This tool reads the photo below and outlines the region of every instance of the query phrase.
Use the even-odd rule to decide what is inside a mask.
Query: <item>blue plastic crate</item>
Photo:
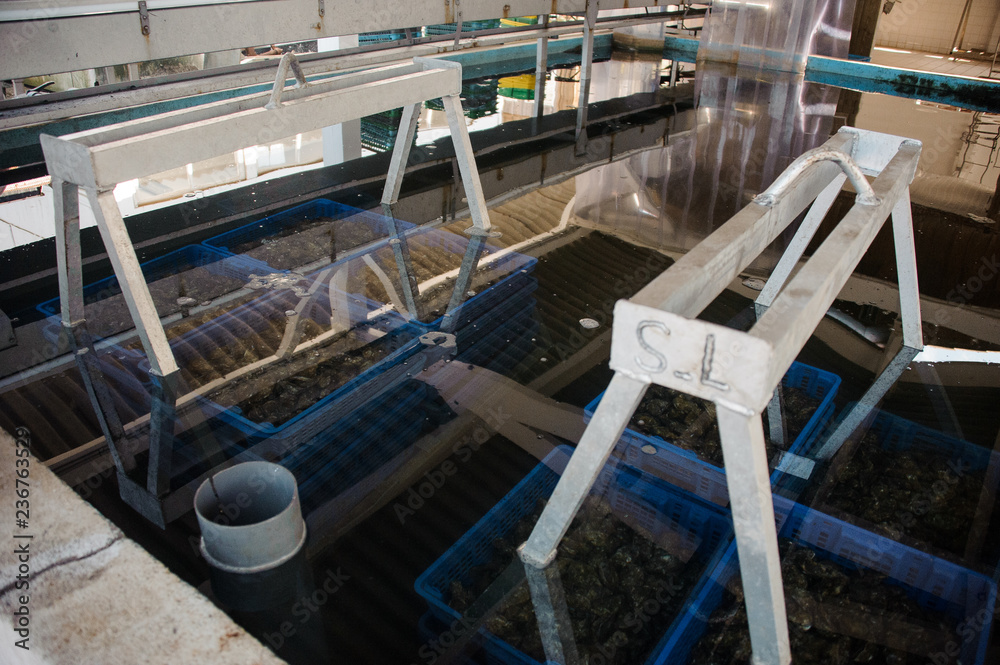
[[[350,489],[355,489],[362,497],[378,483],[365,482],[371,474],[417,440],[423,431],[424,412],[422,407],[433,392],[425,383],[409,379],[317,435],[305,445],[297,449],[280,463],[296,475],[304,509],[310,510]]]
[[[538,259],[514,252],[507,252],[495,246],[487,244],[482,253],[476,272],[477,282],[495,282],[488,288],[476,293],[461,304],[453,314],[459,328],[499,307],[504,299],[526,298],[537,286],[537,281],[530,275]],[[399,297],[398,288],[399,276],[395,254],[387,239],[339,259],[333,266],[338,269],[345,269],[352,283],[347,293],[374,301],[377,307],[394,307],[383,294],[375,296],[367,291],[367,285],[377,279],[378,274],[372,266],[389,278]],[[418,227],[404,230],[402,240],[408,247],[412,263],[417,264],[421,256],[436,257],[457,270],[469,246],[470,238],[436,228]],[[445,300],[436,314],[427,314],[422,320],[414,322],[430,330],[439,330],[444,321]],[[444,281],[444,294],[450,299],[453,281]],[[429,289],[425,286],[421,290],[425,296]]]
[[[728,489],[723,469],[700,459],[695,452],[682,448],[655,436],[642,434],[631,429],[625,429],[619,445],[626,461],[718,505],[729,505]],[[835,407],[833,400],[841,382],[837,375],[794,361],[782,381],[782,387],[800,389],[810,396],[822,400],[813,415],[786,451],[790,454],[805,456],[832,417]],[[799,494],[810,481],[775,470],[771,477],[771,486],[791,494]],[[604,393],[601,394],[585,407],[586,419],[591,419]],[[652,445],[656,453],[649,454],[642,451],[643,446]]]
[[[392,220],[377,213],[362,210],[324,199],[317,199],[250,223],[204,241],[202,245],[233,255],[248,256],[269,266],[269,272],[297,269],[315,263],[330,262],[329,251],[319,252],[322,243],[304,251],[292,265],[286,265],[267,258],[273,253],[274,247],[295,247],[300,250],[305,240],[323,240],[324,233],[328,238],[330,229],[342,234],[349,229],[355,236],[352,241],[336,247],[337,261],[343,256],[353,255],[361,247],[373,242],[390,238],[393,231]],[[316,218],[331,218],[330,227],[321,227],[284,236],[282,234]],[[414,225],[398,221],[399,229],[410,229]],[[242,245],[255,245],[249,249],[238,251]]]
[[[147,285],[174,276],[181,276],[185,272],[197,268],[203,268],[215,275],[233,280],[233,289],[223,288],[199,294],[199,300],[215,298],[237,290],[250,281],[252,274],[258,274],[268,271],[265,265],[244,257],[235,257],[223,252],[199,245],[190,245],[140,265]],[[88,329],[95,340],[132,329],[131,319],[117,277],[112,276],[84,286],[83,291]],[[50,324],[43,333],[54,342],[62,333],[60,314],[60,300],[57,296],[36,306],[37,310],[48,317]],[[114,319],[131,323],[127,326],[102,324],[100,314],[93,309],[99,303],[108,301],[115,298],[115,303],[106,303],[105,307],[114,307]],[[163,317],[180,311],[181,307],[174,301],[156,304],[159,315]]]
[[[359,44],[363,45],[367,44],[396,41],[405,39],[407,34],[403,31],[382,31],[378,32],[368,32],[359,34]]]
[[[942,466],[952,472],[958,468],[964,473],[977,473],[987,471],[994,456],[998,454],[992,450],[945,434],[881,410],[875,410],[868,416],[869,432],[874,434],[881,448],[888,451],[901,451],[916,450],[938,456],[941,460]],[[865,520],[836,509],[827,500],[835,487],[837,481],[832,467],[816,498],[816,508],[832,515],[849,519],[868,529],[877,530],[876,526]],[[995,473],[984,476],[983,483],[989,485],[991,490],[996,490],[1000,480]],[[963,559],[965,542],[957,543],[959,549],[950,553],[959,559]],[[848,404],[843,413],[848,415],[854,406],[854,402]],[[933,547],[914,538],[910,542],[922,544],[929,548]],[[992,567],[997,562],[989,561],[985,562]],[[928,487],[926,493],[931,494],[932,490]],[[850,464],[850,460],[845,460],[845,465]]]
[[[530,267],[517,269],[502,281],[468,299],[458,307],[452,315],[453,329],[457,335],[473,335],[476,328],[489,328],[502,322],[502,317],[521,311],[526,307],[535,302],[533,295],[539,286],[537,280],[530,276]],[[429,329],[439,330],[445,321],[443,316],[425,324]]]
[[[100,362],[100,369],[106,384],[115,402],[119,417],[126,423],[149,413],[151,401],[151,384],[148,370],[143,368],[144,354],[136,350],[126,349],[116,345],[110,345],[97,349],[97,356]]]
[[[316,217],[329,217],[369,229],[373,242],[337,252],[336,262],[320,267],[321,258],[310,264],[316,272],[331,267],[346,269],[353,283],[346,291],[352,297],[372,301],[366,282],[374,273],[372,263],[392,281],[394,289],[398,288],[398,271],[394,252],[391,246],[393,221],[384,216],[320,199],[239,228],[206,241],[208,246],[232,253],[242,244],[258,242]],[[515,293],[527,285],[538,286],[529,275],[538,259],[521,254],[505,251],[488,244],[482,254],[476,276],[498,283],[466,300],[457,310],[455,316],[468,320],[482,315],[497,306],[497,298]],[[469,237],[434,228],[415,227],[411,224],[398,222],[402,237],[416,263],[421,253],[445,252],[457,269],[470,243]],[[444,319],[443,314],[434,318],[416,322],[430,330],[439,328]],[[375,302],[375,307],[392,307],[391,302]],[[492,255],[501,253],[497,258],[491,259]]]
[[[500,19],[484,19],[486,20],[468,21],[463,21],[462,28],[463,33],[479,30],[495,29],[500,27]],[[446,24],[436,24],[425,26],[425,35],[431,35],[451,34],[457,32],[457,23],[450,23]]]
[[[888,583],[900,586],[925,609],[944,613],[955,621],[956,626],[975,617],[985,617],[985,623],[972,639],[963,642],[957,634],[945,636],[961,643],[961,662],[965,665],[983,665],[985,657],[996,599],[996,586],[991,579],[953,563],[928,555],[776,495],[774,501],[779,537],[789,538],[799,545],[810,547],[821,557],[832,561],[848,570],[870,570],[886,575]],[[711,615],[723,600],[727,584],[738,572],[738,557],[734,540],[710,574],[700,583],[693,600],[670,628],[660,656],[653,665],[688,665],[693,647],[706,632]],[[920,661],[932,659],[930,653]]]
[[[465,630],[458,624],[446,624],[439,621],[429,610],[421,616],[417,626],[418,635],[422,644],[432,654],[446,653],[452,646],[456,637],[461,637]],[[488,657],[480,650],[467,654],[463,654],[463,662],[478,665],[505,665],[502,663],[497,663],[496,659]],[[446,640],[442,642],[442,637],[446,636]],[[547,661],[546,665],[552,662]]]
[[[212,411],[223,421],[242,432],[253,442],[268,441],[270,450],[275,454],[280,454],[309,441],[360,406],[405,380],[407,373],[419,372],[420,366],[408,363],[424,348],[419,338],[420,330],[401,323],[398,317],[383,316],[380,326],[394,336],[399,347],[387,356],[294,417],[277,426],[269,422],[253,422],[235,406],[229,407],[214,403],[212,394],[199,398],[207,410]]]
[[[277,335],[276,330],[283,330],[288,320],[287,312],[295,309],[302,299],[292,287],[273,290],[265,290],[263,294],[236,306],[184,333],[170,337],[169,342],[175,358],[184,376],[193,365],[218,354],[220,350],[239,350],[248,338],[258,335]],[[375,305],[356,296],[344,297],[336,306],[350,327],[368,324]],[[313,307],[303,312],[302,317],[312,320],[323,332],[330,329],[331,306],[328,288],[320,287],[312,298]],[[377,322],[386,330],[406,324],[402,319],[389,313]],[[297,282],[296,286],[307,290],[310,285],[307,277]],[[233,364],[239,364],[235,358],[229,357]],[[144,361],[145,368],[148,372],[148,362]]]
[[[427,600],[432,615],[446,624],[461,618],[461,614],[446,603],[451,583],[458,580],[469,584],[473,568],[490,561],[493,555],[493,541],[506,535],[534,511],[538,500],[550,497],[571,454],[570,447],[560,446],[532,471],[415,581],[416,592]],[[731,534],[731,522],[724,510],[642,474],[634,468],[623,465],[616,469],[604,467],[591,493],[606,495],[616,516],[650,531],[654,538],[680,536],[707,561],[727,542]],[[489,662],[534,665],[539,663],[480,627],[478,638],[485,649]],[[646,662],[653,662],[659,650],[658,644]]]
[[[535,301],[531,298],[527,304],[522,306],[516,312],[504,311],[495,316],[485,317],[476,324],[477,329],[483,329],[485,334],[479,335],[470,342],[465,340],[459,335],[457,359],[503,374],[512,369],[533,351],[536,345],[534,341],[538,333],[540,326],[535,315]]]

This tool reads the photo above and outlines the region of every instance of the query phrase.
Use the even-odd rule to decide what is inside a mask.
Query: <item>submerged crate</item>
[[[776,495],[774,502],[779,536],[814,551],[820,559],[828,560],[847,571],[870,571],[886,576],[885,583],[901,588],[924,609],[945,615],[956,629],[941,636],[941,648],[953,651],[961,660],[949,659],[945,652],[915,654],[915,662],[958,663],[965,665],[980,665],[984,663],[996,598],[996,586],[991,579],[960,566],[923,553]],[[722,603],[729,583],[739,576],[736,543],[732,542],[714,569],[700,584],[695,598],[671,627],[662,654],[654,665],[698,665],[691,662],[691,651],[709,628],[713,611]],[[793,647],[792,656],[794,662],[800,662]]]
[[[266,266],[259,262],[242,257],[235,257],[211,248],[198,245],[190,245],[140,265],[159,317],[165,317],[196,305],[242,289],[251,280],[251,275],[266,271]],[[84,286],[83,292],[88,330],[95,339],[105,338],[135,328],[116,275]],[[49,317],[50,324],[45,331],[46,336],[58,338],[62,333],[60,318],[60,299],[57,297],[39,304],[37,310]],[[185,304],[184,299],[194,304]]]
[[[404,324],[397,316],[385,315],[371,323],[370,327],[361,333],[369,340],[362,345],[330,357],[324,362],[331,363],[347,354],[359,357],[367,356],[374,348],[384,355],[380,359],[295,415],[279,425],[263,420],[254,420],[234,403],[242,394],[240,381],[253,381],[253,376],[231,382],[218,391],[212,392],[201,398],[208,408],[214,408],[219,419],[244,433],[252,443],[267,441],[270,453],[279,455],[309,441],[353,411],[405,381],[408,374],[419,372],[422,367],[422,357],[415,357],[424,348],[419,338],[421,330]],[[295,375],[291,374],[286,380],[293,381]]]
[[[947,435],[884,411],[876,411],[870,420],[868,431],[856,447],[841,449],[851,457],[836,456],[814,502],[817,509],[939,555],[964,561],[968,553],[967,546],[983,491],[996,495],[1000,463],[994,451]],[[966,561],[970,565],[987,564],[991,569],[997,562],[973,560]],[[867,501],[873,491],[879,491],[879,502]],[[858,486],[852,492],[847,484],[849,480]],[[848,414],[853,407],[851,402],[843,413]],[[986,530],[989,525],[984,522],[978,528]],[[885,467],[876,467],[874,462],[883,462]]]
[[[356,496],[365,496],[386,479],[374,473],[415,442],[425,432],[435,428],[454,415],[443,402],[435,391],[424,383],[413,379],[407,379],[385,393],[366,402],[364,406],[315,436],[311,441],[295,450],[281,463],[296,475],[304,510],[309,511],[349,490]]]
[[[606,467],[599,476],[591,493],[606,496],[615,515],[624,522],[647,531],[655,542],[673,542],[706,563],[731,536],[731,523],[724,510],[645,475],[633,468],[624,465],[616,469]],[[470,583],[475,567],[489,562],[493,556],[495,539],[505,537],[535,510],[538,501],[549,497],[563,472],[571,450],[561,445],[531,472],[417,579],[415,586],[418,593],[427,600],[432,616],[448,624],[463,616],[448,603],[452,582]],[[478,638],[487,653],[489,662],[536,664],[534,660],[481,627]],[[662,638],[646,661],[652,664],[664,643]]]
[[[619,443],[620,451],[628,463],[645,470],[701,497],[720,505],[729,505],[728,489],[723,469],[699,458],[695,452],[680,447],[655,436],[642,434],[626,428]],[[812,398],[819,398],[821,402],[802,430],[787,449],[789,455],[804,456],[833,416],[834,406],[833,400],[841,382],[837,375],[794,361],[782,381],[782,387],[799,389]],[[807,486],[809,479],[777,469],[771,475],[772,487],[791,494],[798,494]],[[603,393],[585,407],[586,419],[591,418],[602,398]]]
[[[381,215],[322,199],[317,199],[245,225],[204,241],[205,246],[233,255],[247,256],[267,265],[271,272],[297,269],[316,264],[329,264],[367,244],[392,237],[393,229],[392,220]],[[400,229],[412,228],[412,224],[397,222]]]
[[[536,346],[535,339],[540,327],[535,314],[535,303],[532,298],[525,306],[518,302],[519,308],[505,308],[494,316],[484,317],[475,323],[476,329],[481,329],[486,333],[478,336],[470,342],[465,340],[461,330],[458,336],[458,360],[476,365],[504,375],[516,366],[529,355]]]

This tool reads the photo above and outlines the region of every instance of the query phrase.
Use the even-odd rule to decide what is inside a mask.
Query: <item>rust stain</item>
[[[497,181],[502,181],[504,178],[503,168],[499,168],[496,173],[496,177]]]
[[[503,14],[502,18],[509,18],[510,6],[509,4],[505,4],[503,7]]]
[[[445,23],[451,23],[455,22],[452,8],[449,0],[444,0],[445,14]]]
[[[623,8],[626,9],[630,8],[629,4],[629,0],[625,0],[624,3]]]
[[[553,14],[558,14],[558,0],[552,0],[550,13]]]

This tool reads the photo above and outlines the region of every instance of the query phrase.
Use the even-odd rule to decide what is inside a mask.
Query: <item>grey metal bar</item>
[[[172,455],[174,447],[174,427],[176,420],[176,405],[178,382],[180,371],[176,370],[167,375],[160,375],[154,371],[150,371],[152,387],[152,408],[150,416],[149,441],[149,459],[147,473],[147,489],[153,497],[162,497],[170,491],[172,464]]]
[[[453,45],[456,50],[459,46],[461,39],[463,24],[463,14],[461,6],[461,0],[453,0],[454,5],[457,13],[456,30]]]
[[[832,206],[847,179],[846,175],[839,175],[817,197],[772,272],[755,302],[755,309],[758,319],[775,299],[810,242],[819,226]]]
[[[486,236],[480,235],[473,235],[469,240],[453,290],[442,324],[442,329],[446,332],[452,332],[456,323],[455,319],[456,311],[469,297],[468,293],[471,282],[486,244]]]
[[[880,202],[878,197],[865,177],[861,169],[849,155],[840,150],[831,148],[824,145],[806,152],[800,156],[785,170],[778,177],[764,192],[755,197],[755,201],[761,205],[770,206],[774,205],[779,195],[793,185],[811,165],[824,161],[830,161],[838,165],[846,175],[857,192],[857,202],[863,205],[873,206]]]
[[[383,213],[392,220],[393,229],[390,241],[396,261],[406,307],[410,317],[414,319],[419,318],[418,302],[419,288],[412,267],[409,250],[395,216],[395,204],[397,203],[409,155],[417,129],[422,103],[404,106],[400,120],[399,127],[391,158],[382,200]]]
[[[527,564],[524,568],[527,578],[543,647],[547,661],[564,665],[577,665],[580,661],[577,650],[564,590],[558,570],[558,566],[549,566],[541,570]]]
[[[772,397],[768,404],[767,409],[769,428],[769,440],[783,450],[785,449],[785,434],[784,421],[781,403],[782,398],[781,396],[782,388],[780,383],[775,389]]]
[[[420,319],[419,285],[413,269],[408,243],[399,230],[397,225],[393,237],[389,242],[393,252],[400,278],[401,287],[407,310],[411,319]],[[397,224],[394,218],[392,223]]]
[[[918,354],[917,350],[904,345],[851,410],[842,415],[834,431],[827,437],[822,446],[815,455],[816,459],[826,460],[831,459],[839,450],[850,436],[877,406]]]
[[[86,327],[86,321],[82,321],[77,325],[68,329],[77,365],[86,390],[105,438],[114,463],[121,473],[131,472],[135,467],[134,455],[125,446],[126,439],[123,426],[101,369],[98,355],[94,348],[92,339]]]
[[[535,77],[536,75],[535,90],[535,105],[534,112],[535,118],[541,118],[544,113],[545,87],[547,75],[548,36],[544,36],[537,39]],[[549,21],[549,17],[547,14],[542,17],[541,23],[543,27],[547,26]]]
[[[455,154],[469,206],[469,211],[474,225],[468,231],[484,232],[489,233],[491,229],[488,210],[479,177],[474,154],[465,122],[459,94],[443,96],[442,100],[450,128],[455,149]]]
[[[402,181],[418,124],[422,103],[417,103],[404,106],[401,117],[387,175],[381,203],[385,215],[394,218],[393,208],[397,202],[401,189]]]
[[[587,0],[584,29],[580,74],[580,85],[578,101],[577,122],[575,133],[577,144],[577,152],[581,153],[585,149],[587,141],[586,130],[593,63],[594,43],[594,33],[599,4],[599,0]]]
[[[61,318],[63,325],[72,326],[83,320],[85,315],[82,291],[82,260],[79,239],[79,188],[75,184],[53,178],[52,183],[55,218],[55,236],[57,251],[57,268],[60,296]]]
[[[777,541],[777,535],[761,416],[733,410],[716,402],[725,465],[727,469],[726,478],[732,511],[753,653],[753,662],[757,665],[788,665],[791,661],[786,612]]]
[[[101,192],[88,188],[87,192],[102,238],[132,317],[139,337],[147,354],[151,369],[162,376],[169,375],[177,370],[177,365],[151,296],[112,190]]]
[[[314,304],[317,291],[322,287],[334,268],[330,267],[324,270],[315,278],[307,291],[299,300],[294,310],[294,314],[287,318],[285,328],[282,339],[274,355],[280,358],[284,358],[290,355],[299,344],[305,319],[303,315]]]
[[[909,189],[907,188],[901,195],[893,209],[891,215],[897,270],[904,345],[918,351],[923,349],[922,321],[920,299],[912,222],[912,216]]]
[[[518,552],[525,565],[544,569],[556,556],[556,548],[622,434],[632,414],[648,387],[647,383],[616,372],[589,425],[583,435],[549,501],[546,505],[528,540]]]

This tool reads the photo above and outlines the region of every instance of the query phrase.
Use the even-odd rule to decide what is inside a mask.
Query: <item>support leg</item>
[[[173,434],[179,370],[154,304],[112,190],[98,191],[89,188],[87,192],[103,241],[150,364],[150,374],[153,381],[152,405],[149,435],[149,464],[147,476],[147,489],[153,501],[169,491],[170,467],[174,439]]]
[[[593,64],[594,36],[599,0],[587,0],[584,28],[580,75],[580,85],[578,103],[577,121],[575,133],[577,154],[581,154],[585,150],[587,142],[586,130]]]
[[[344,265],[333,274],[329,281],[329,299],[331,310],[331,329],[341,331],[349,330],[355,321],[359,319],[357,315],[357,307],[352,303],[352,299],[348,297],[349,289],[349,265]]]
[[[776,388],[767,408],[769,428],[769,438],[773,444],[784,450],[786,448],[785,443],[785,435],[784,421],[781,404],[782,402],[780,383]]]
[[[320,273],[313,281],[305,295],[301,297],[294,310],[294,314],[287,318],[283,337],[275,354],[279,358],[285,358],[293,352],[300,342],[306,313],[310,310],[318,290],[326,281],[333,269],[329,267]]]
[[[491,228],[488,211],[467,127],[465,123],[459,95],[450,95],[442,98],[454,145],[457,160],[468,203],[473,225],[467,232],[483,235],[490,234]]]
[[[846,180],[846,176],[840,174],[819,194],[785,250],[755,302],[755,307],[758,318],[769,308],[788,279],[795,266],[800,259],[819,226],[834,203]]]
[[[381,202],[384,213],[387,217],[394,218],[393,208],[397,202],[401,189],[401,185],[419,120],[419,116],[422,104],[418,103],[403,107],[402,114],[392,155]]]
[[[758,665],[788,665],[791,661],[786,612],[777,543],[777,536],[761,416],[735,412],[717,403],[721,439],[726,469],[741,471],[726,473],[733,517],[753,653],[753,664]]]
[[[558,545],[622,434],[630,418],[646,391],[648,384],[628,377],[621,373],[616,373],[553,493],[526,543],[518,552],[525,565],[543,569],[554,559]],[[767,479],[765,462],[765,485]]]
[[[575,665],[580,662],[573,633],[568,607],[558,570],[558,566],[552,565],[541,570],[527,565],[525,569],[543,647],[547,661],[564,665]]]
[[[408,247],[401,235],[402,231],[395,216],[395,207],[401,190],[401,186],[410,151],[416,131],[422,104],[419,103],[404,107],[391,159],[382,201],[383,214],[391,220],[392,229],[390,241],[400,274],[400,279],[407,310],[411,318],[418,318],[417,297],[420,291],[413,271]]]
[[[83,293],[81,258],[79,236],[79,190],[77,185],[58,180],[53,181],[58,280],[59,284],[62,330],[68,336],[83,383],[116,466],[121,473],[131,471],[135,466],[134,454],[126,448],[124,430],[100,366],[100,361],[86,326]]]
[[[540,119],[544,113],[545,85],[547,74],[548,37],[542,37],[537,40],[536,57],[536,67],[535,74],[536,78],[535,87],[535,103],[534,114],[536,119]],[[544,27],[548,27],[548,15],[544,15],[540,24]]]
[[[176,370],[168,375],[162,376],[151,370],[152,385],[152,408],[150,416],[149,449],[149,463],[147,473],[147,489],[153,497],[162,497],[169,492],[172,473],[172,457],[174,446],[174,426],[177,419],[176,406],[179,370]]]
[[[868,417],[903,373],[917,354],[918,350],[903,346],[871,386],[848,413],[842,416],[835,429],[826,440],[814,457],[823,460],[831,459],[839,450],[851,435]]]
[[[162,377],[177,371],[177,365],[151,296],[112,190],[99,192],[89,188],[87,194],[94,212],[101,235],[141,341],[146,352],[152,369]]]
[[[466,250],[447,310],[442,325],[442,330],[446,332],[453,332],[454,320],[457,310],[468,297],[469,288],[485,246],[486,240],[485,236],[476,235],[471,238]]]
[[[903,337],[905,346],[919,351],[923,349],[922,325],[918,279],[915,253],[910,196],[908,187],[892,210],[891,216],[897,267],[901,317],[903,324]]]

